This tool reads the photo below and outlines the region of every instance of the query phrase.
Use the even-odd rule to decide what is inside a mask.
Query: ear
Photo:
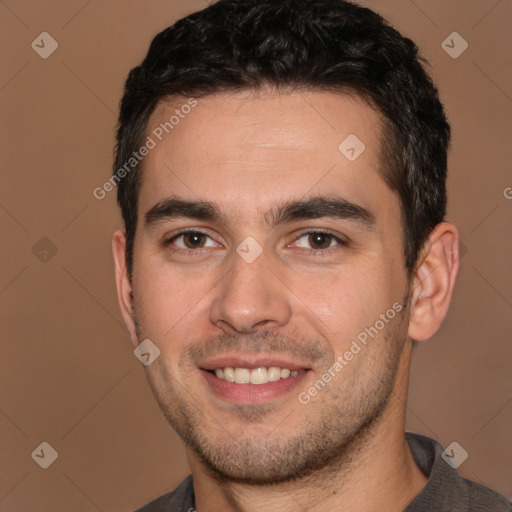
[[[120,229],[113,234],[112,243],[112,248],[115,270],[115,279],[119,306],[132,343],[135,347],[139,346],[136,332],[134,315],[132,289],[129,276],[126,265],[126,236],[125,231]]]
[[[418,341],[423,341],[433,336],[439,328],[447,313],[451,299],[454,285],[459,266],[459,240],[457,228],[452,223],[442,222],[437,225],[431,233],[421,253],[415,272],[413,282],[413,290],[411,300],[411,309],[408,334],[411,339]]]

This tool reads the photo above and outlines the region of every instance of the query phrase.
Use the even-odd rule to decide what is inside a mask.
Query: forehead
[[[201,98],[193,108],[183,107],[190,104],[187,99],[161,102],[154,111],[148,123],[146,134],[154,140],[155,146],[144,159],[138,207],[142,214],[159,201],[171,196],[220,202],[239,216],[250,210],[266,211],[276,202],[327,193],[336,193],[365,207],[393,200],[393,195],[379,175],[381,135],[381,126],[379,114],[358,96],[325,92],[255,93],[247,91],[212,95]]]

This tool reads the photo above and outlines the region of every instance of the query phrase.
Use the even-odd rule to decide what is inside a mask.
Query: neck
[[[253,512],[267,509],[288,512],[304,509],[313,512],[332,510],[343,512],[357,510],[362,512],[375,510],[394,512],[403,510],[423,488],[428,480],[416,464],[405,439],[405,404],[407,384],[407,372],[399,371],[394,391],[386,409],[378,420],[344,452],[337,462],[297,481],[282,483],[269,486],[254,486],[226,481],[219,481],[207,471],[194,453],[189,450],[188,455],[193,476],[197,512]],[[409,365],[399,365],[403,368]]]

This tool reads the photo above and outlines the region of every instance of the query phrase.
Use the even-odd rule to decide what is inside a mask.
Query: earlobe
[[[112,250],[115,272],[115,280],[119,306],[132,343],[137,347],[138,343],[136,332],[134,316],[133,293],[129,275],[126,266],[126,236],[124,230],[119,229],[113,234],[112,241]]]
[[[435,334],[447,314],[459,265],[458,233],[457,229],[452,223],[442,222],[436,226],[430,235],[419,258],[413,281],[413,289],[411,297],[411,311],[409,325],[409,336],[416,341],[422,341],[426,340]]]

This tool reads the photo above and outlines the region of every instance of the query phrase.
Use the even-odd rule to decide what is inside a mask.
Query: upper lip
[[[220,368],[232,367],[233,368],[242,368],[253,369],[261,367],[275,367],[286,368],[297,371],[310,369],[310,367],[304,364],[288,361],[284,359],[269,356],[267,357],[246,355],[242,356],[238,355],[239,356],[226,356],[213,358],[200,364],[199,367],[205,370],[214,370]]]

